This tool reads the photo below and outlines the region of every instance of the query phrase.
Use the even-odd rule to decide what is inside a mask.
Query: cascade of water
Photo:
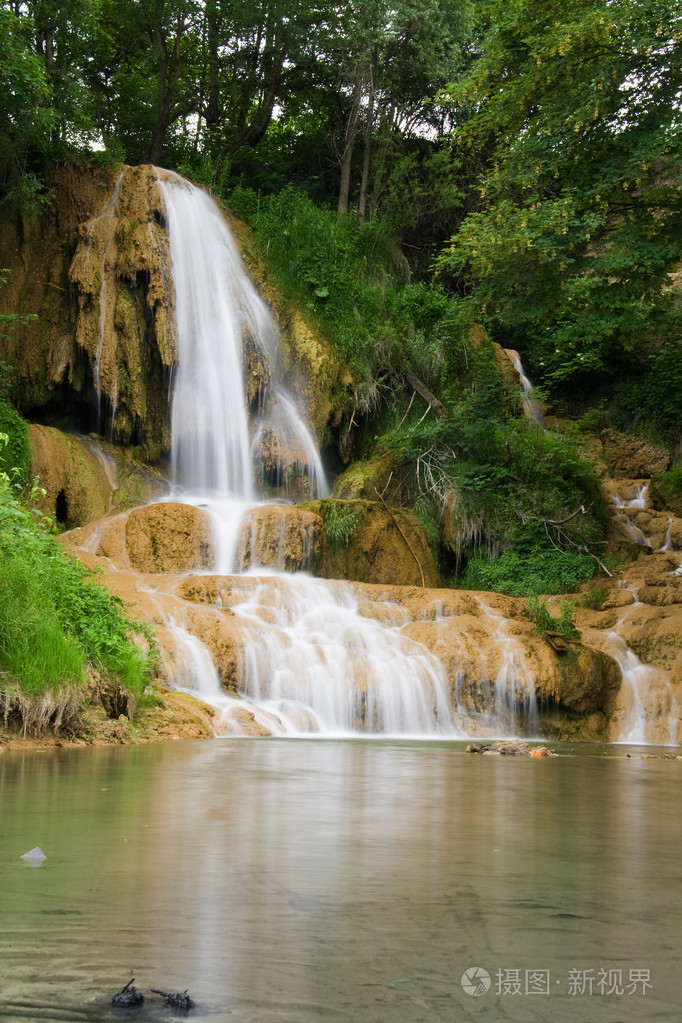
[[[627,481],[627,486],[630,496],[624,495],[615,490],[611,493],[611,500],[617,511],[618,518],[623,525],[628,537],[632,542],[645,546],[652,547],[651,542],[634,520],[638,512],[645,510],[648,490],[648,482],[637,484],[633,488],[633,484]]]
[[[207,195],[175,175],[164,173],[159,182],[167,213],[173,280],[175,285],[178,368],[174,382],[171,421],[171,459],[173,483],[187,491],[219,497],[231,496],[249,500],[253,498],[249,429],[244,391],[243,342],[246,331],[264,347],[274,348],[272,325],[263,303],[241,269],[241,261],[228,227]]]
[[[166,209],[175,297],[178,363],[172,382],[171,445],[172,485],[190,503],[208,503],[214,525],[217,572],[233,571],[241,519],[246,504],[257,500],[253,482],[254,458],[258,458],[257,443],[250,437],[249,404],[245,390],[247,350],[249,373],[256,364],[264,386],[277,370],[278,335],[272,314],[251,283],[223,215],[207,194],[171,172],[161,171],[158,178]],[[309,482],[306,498],[326,493],[326,484],[315,442],[290,397],[278,386],[273,403],[275,445],[288,450],[295,440],[295,458]]]
[[[521,645],[506,632],[506,619],[478,598],[476,598],[484,614],[493,624],[492,636],[500,653],[501,664],[494,682],[494,698],[493,721],[508,734],[517,734],[517,716],[520,709],[524,734],[532,735],[537,733],[538,720],[537,701],[533,676],[526,666]]]
[[[627,743],[676,743],[677,716],[669,682],[660,671],[643,664],[618,633],[614,630],[608,637],[607,650],[620,667],[623,680],[623,696],[625,701],[622,723],[617,741]]]
[[[297,496],[312,497],[327,493],[317,447],[292,398],[277,382],[277,337],[272,317],[247,277],[223,216],[207,195],[171,173],[158,172],[166,210],[176,299],[178,364],[174,374],[171,418],[173,483],[185,501],[207,504],[216,521],[218,560],[214,570],[221,574],[233,573],[241,516],[257,500],[252,478],[254,467],[268,485],[282,484],[292,473]],[[443,665],[424,646],[402,634],[387,604],[383,623],[363,615],[351,586],[292,575],[259,573],[259,583],[245,588],[246,597],[230,596],[230,609],[241,637],[238,699],[224,693],[204,647],[181,626],[168,622],[184,653],[174,683],[196,691],[219,711],[217,730],[230,731],[234,722],[248,717],[254,727],[278,733],[383,734],[462,737]],[[508,710],[516,697],[528,704],[527,717],[534,715],[528,684],[521,694],[511,653],[499,673],[498,704]],[[246,399],[244,349],[251,375],[255,359],[260,379],[258,401]]]
[[[463,736],[454,718],[446,675],[440,662],[421,645],[400,633],[358,613],[358,601],[350,585],[333,585],[301,575],[264,578],[243,603],[233,603],[232,610],[242,626],[242,691],[252,702],[280,718],[287,733],[306,731],[346,734],[360,731],[365,733]]]

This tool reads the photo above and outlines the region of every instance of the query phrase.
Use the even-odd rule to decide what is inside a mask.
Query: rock
[[[214,561],[212,530],[209,516],[202,510],[193,506],[169,502],[135,509],[130,512],[127,519],[125,536],[127,553],[133,568],[141,572],[160,573],[177,573],[211,567]]]
[[[112,997],[111,1004],[118,1008],[131,1008],[143,1004],[144,1000],[144,995],[135,988],[133,984],[134,978],[132,978],[124,987]]]
[[[670,463],[670,455],[666,450],[611,429],[604,429],[599,436],[604,448],[608,467],[631,479],[649,478],[665,471]]]
[[[334,501],[330,500],[309,502],[305,507],[320,517],[324,525],[324,535],[315,574],[328,579],[344,579],[370,583],[433,587],[438,585],[438,570],[420,523],[413,515],[401,509],[390,512],[377,502],[363,501]]]
[[[319,560],[323,531],[323,522],[320,516],[308,510],[293,505],[262,505],[251,509],[245,514],[241,524],[237,559],[242,571],[260,566],[273,569],[292,572],[313,570]]]
[[[42,866],[47,857],[38,845],[20,857],[30,866]]]
[[[70,528],[82,526],[105,515],[109,507],[113,490],[102,462],[95,457],[80,439],[50,427],[28,424],[28,437],[31,454],[31,474],[38,479],[39,490],[36,496],[35,505],[43,514],[51,518],[59,525]]]

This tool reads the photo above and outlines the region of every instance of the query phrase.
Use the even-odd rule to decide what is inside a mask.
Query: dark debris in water
[[[144,1001],[144,995],[133,986],[134,978],[130,978],[132,979],[118,992],[112,997],[111,1002],[112,1005],[119,1008],[129,1008],[141,1005]]]
[[[152,992],[159,995],[165,999],[165,1006],[182,1010],[189,1010],[194,1008],[196,1004],[188,994],[187,988],[184,992],[178,993],[169,993],[156,989],[151,988]]]

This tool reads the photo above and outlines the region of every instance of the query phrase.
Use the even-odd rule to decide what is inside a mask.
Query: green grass
[[[145,692],[154,660],[155,645],[149,629],[131,618],[120,599],[102,586],[98,572],[86,569],[68,554],[21,501],[6,478],[0,477],[0,693],[6,707],[25,705],[24,721],[31,716],[30,701],[52,700],[59,703],[69,689],[81,696],[89,679],[105,689],[113,683],[126,692],[122,703],[133,713],[136,706],[149,701]]]

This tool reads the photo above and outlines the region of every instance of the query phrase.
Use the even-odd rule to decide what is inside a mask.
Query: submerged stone
[[[21,856],[21,857],[28,865],[35,866],[41,866],[47,857],[39,846],[37,846]]]

